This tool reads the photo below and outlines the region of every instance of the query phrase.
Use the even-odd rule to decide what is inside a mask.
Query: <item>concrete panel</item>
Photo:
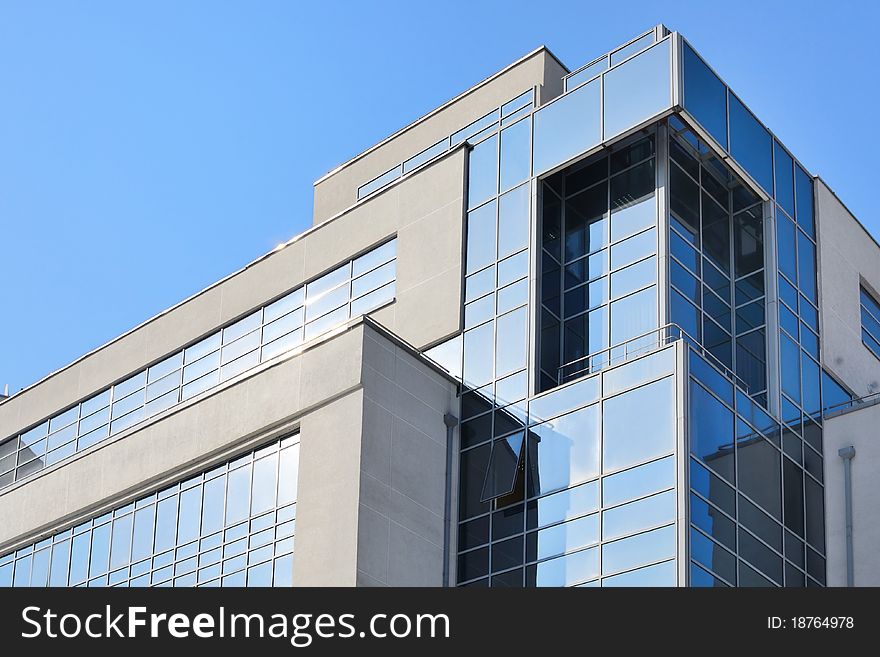
[[[271,257],[259,261],[248,267],[246,275],[234,276],[218,289],[221,295],[219,323],[225,323],[251,311],[257,305],[287,292],[300,284],[307,278],[305,274],[305,257],[310,240],[306,239],[295,242],[280,250]],[[255,299],[255,292],[260,296]]]
[[[880,296],[880,247],[827,186],[817,178],[816,191],[819,243],[822,345],[824,364],[860,397],[880,389],[880,362],[861,340],[860,299],[859,286],[863,284]]]
[[[561,88],[561,78],[567,71],[546,49],[541,48],[464,93],[333,171],[315,184],[314,207],[314,223],[319,224],[344,210],[357,202],[357,188],[460,129],[536,85],[549,85],[548,92],[538,92],[541,98],[555,97]]]
[[[844,474],[843,460],[838,456],[838,449],[854,445],[856,454],[852,461],[854,580],[855,586],[880,586],[880,501],[877,496],[877,473],[880,468],[880,444],[877,429],[880,424],[880,403],[827,419],[824,428],[826,526],[827,571],[828,586],[846,586]]]
[[[463,150],[442,159],[398,186],[409,199],[425,193],[438,207],[409,205],[404,213],[398,202],[398,189],[375,198],[250,266],[76,362],[33,387],[0,404],[0,441],[158,360],[228,322],[388,238],[399,233],[397,288],[401,310],[389,309],[376,314],[380,322],[408,342],[421,346],[432,343],[458,330],[460,324],[464,159]],[[360,357],[346,348],[352,363]],[[325,393],[317,391],[312,398],[319,398]]]
[[[294,586],[356,586],[359,542],[358,530],[362,410],[363,392],[357,390],[304,416],[301,423],[300,467],[297,508],[297,523]]]

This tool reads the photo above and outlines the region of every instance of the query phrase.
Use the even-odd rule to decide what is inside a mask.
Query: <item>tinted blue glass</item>
[[[499,260],[524,248],[528,245],[529,231],[529,185],[523,185],[499,197],[498,251]]]
[[[604,544],[602,548],[602,574],[610,574],[635,567],[675,556],[675,526],[671,525],[631,537]]]
[[[174,546],[176,539],[177,517],[177,506],[178,498],[175,496],[160,501],[157,506],[157,511],[155,541],[155,551],[160,552]]]
[[[731,553],[696,530],[692,529],[690,533],[690,548],[692,558],[699,563],[732,583],[736,583],[736,568],[735,557]]]
[[[723,148],[727,149],[727,90],[723,83],[687,44],[684,44],[684,106]]]
[[[111,546],[111,553],[110,566],[111,570],[127,564],[130,560],[130,556],[132,543],[132,530],[133,516],[129,514],[121,518],[117,518],[113,523]]]
[[[468,331],[464,334],[464,371],[463,376],[466,383],[474,387],[478,387],[491,381],[493,377],[493,363],[494,323],[490,322],[475,329]]]
[[[773,191],[772,144],[771,137],[769,133],[733,94],[729,94],[730,152],[734,158],[769,194]]]
[[[597,480],[546,496],[529,503],[528,518],[528,528],[537,528],[578,517],[591,512],[599,508],[599,484]]]
[[[501,376],[523,368],[527,362],[527,347],[526,342],[528,314],[527,308],[523,307],[498,318],[495,355],[496,365],[496,376]]]
[[[502,191],[510,188],[524,181],[529,177],[530,167],[530,121],[526,118],[501,131],[500,156],[500,187]]]
[[[603,375],[603,390],[606,397],[661,377],[673,373],[675,368],[675,349],[666,349],[633,361],[621,366],[605,371]]]
[[[734,521],[701,498],[692,494],[690,498],[690,517],[691,523],[732,550],[736,550],[736,526]]]
[[[603,467],[606,471],[622,468],[663,455],[674,449],[675,419],[673,378],[669,377],[606,400],[603,405],[603,434],[604,438]],[[632,413],[633,408],[641,409],[640,413]]]
[[[794,217],[794,194],[793,161],[790,155],[783,149],[779,143],[774,141],[775,177],[776,193],[775,197],[776,201],[790,217]]]
[[[648,333],[653,329],[658,328],[657,311],[656,288],[653,286],[614,302],[611,305],[611,344],[619,345],[634,338]],[[629,348],[630,352],[639,345],[630,344]],[[651,336],[644,341],[651,342]]]
[[[702,383],[722,399],[732,406],[734,403],[734,389],[730,381],[720,374],[715,368],[711,366],[694,351],[689,351],[689,361],[690,373]]]
[[[571,586],[597,577],[599,573],[598,560],[598,548],[590,548],[561,557],[541,562],[526,569],[526,585],[534,587],[556,587]]]
[[[696,461],[691,459],[690,468],[690,484],[692,489],[732,516],[736,515],[736,499],[734,490],[722,480]]]
[[[469,213],[467,220],[467,244],[466,261],[468,273],[477,271],[496,261],[496,202],[492,201]]]
[[[529,536],[527,540],[528,560],[548,558],[576,550],[599,542],[599,518],[597,513],[582,518],[547,528]]]
[[[529,412],[534,421],[542,421],[563,413],[567,411],[592,402],[598,400],[600,393],[600,377],[591,377],[582,381],[560,388],[530,401]]]
[[[673,289],[670,294],[670,299],[671,321],[684,331],[687,335],[699,342],[701,338],[701,317],[699,309],[691,303],[683,296]]]
[[[621,65],[606,72],[604,76],[604,138],[608,139],[646,120],[668,108],[671,102],[670,67],[670,42],[668,38]]]
[[[737,443],[737,464],[739,469],[738,478],[739,489],[777,518],[781,518],[781,489],[780,452],[767,441],[757,434],[753,433],[739,439]]]
[[[603,511],[602,516],[602,532],[603,540],[613,539],[653,527],[659,526],[674,521],[676,513],[676,502],[675,491],[670,490]]]
[[[617,504],[662,490],[673,487],[675,483],[675,458],[671,456],[604,478],[602,482],[603,505],[607,506]]]
[[[90,556],[89,575],[91,577],[107,572],[109,560],[110,544],[110,533],[111,529],[110,524],[105,524],[94,529],[92,535]]]
[[[821,410],[820,391],[820,369],[818,364],[810,357],[805,352],[801,352],[802,399],[802,406],[805,412],[812,415],[816,414]]]
[[[70,561],[70,556],[71,542],[67,540],[55,544],[52,549],[52,558],[49,582],[49,586],[56,587],[64,587],[68,585],[68,572]]]
[[[675,561],[668,561],[663,563],[653,565],[604,579],[602,583],[603,587],[675,587],[677,574]]]
[[[472,208],[495,195],[498,190],[498,136],[493,136],[474,147],[470,154],[468,169],[468,207]]]
[[[779,270],[785,274],[791,282],[797,283],[797,267],[796,248],[795,244],[796,238],[796,230],[793,222],[777,211],[777,246],[778,264]]]
[[[85,581],[88,576],[88,565],[90,538],[89,532],[73,537],[70,573],[70,584],[74,585]]]
[[[598,405],[594,405],[532,428],[529,434],[528,471],[530,491],[534,494],[541,494],[580,483],[599,475],[599,447],[600,433]]]
[[[816,303],[817,299],[815,252],[815,247],[811,241],[802,233],[798,230],[798,282],[801,292],[809,299]]]
[[[811,177],[801,167],[796,165],[795,170],[795,179],[797,210],[797,223],[810,237],[815,237],[813,214],[813,187]]]
[[[690,389],[691,451],[716,472],[731,482],[735,482],[734,437],[733,413],[701,386],[691,381]]]
[[[800,358],[798,346],[790,338],[783,334],[780,334],[780,365],[783,391],[798,403],[801,399],[800,392]]]
[[[594,80],[548,105],[534,114],[534,174],[540,174],[572,158],[601,142],[600,123],[600,80]]]
[[[710,587],[727,587],[728,585],[718,578],[715,577],[692,561],[690,571],[690,586],[703,588]]]
[[[823,405],[826,410],[830,407],[843,408],[847,407],[852,399],[852,395],[827,373],[823,369],[822,376],[822,393]]]
[[[150,505],[135,512],[132,554],[132,561],[136,561],[148,557],[153,551],[153,540],[155,516],[155,505]]]

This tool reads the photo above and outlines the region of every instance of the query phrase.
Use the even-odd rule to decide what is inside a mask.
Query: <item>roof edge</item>
[[[372,146],[335,167],[313,182],[313,187],[318,185],[350,165],[380,148],[399,136],[427,120],[468,95],[540,53],[545,52],[557,62],[566,72],[571,73],[568,68],[547,46],[542,44],[513,62],[462,92],[420,117],[386,137]]]

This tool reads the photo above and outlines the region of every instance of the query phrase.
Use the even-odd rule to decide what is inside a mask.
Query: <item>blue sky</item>
[[[543,43],[573,69],[659,21],[683,33],[731,86],[812,172],[821,175],[876,236],[880,236],[880,203],[874,190],[877,136],[874,118],[880,101],[876,31],[880,11],[870,2],[553,2],[356,2],[90,1],[0,0],[0,336],[0,382],[15,392],[245,264],[311,225],[312,182],[330,169]]]

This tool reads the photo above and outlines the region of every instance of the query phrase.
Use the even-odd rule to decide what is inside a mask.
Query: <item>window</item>
[[[866,347],[878,358],[880,358],[880,305],[870,293],[862,286],[860,289],[860,304],[861,318],[862,340]]]
[[[394,299],[396,283],[396,238],[383,244],[315,279],[195,343],[136,373],[17,436],[0,443],[0,487],[8,485],[87,448],[243,372],[292,349],[358,315],[365,314]]]
[[[59,532],[36,544],[0,557],[0,585],[29,586],[291,586],[299,438],[298,433],[273,442],[78,525]],[[225,524],[223,520],[224,502],[227,508]],[[229,513],[234,501],[238,510]],[[4,582],[4,571],[11,575]],[[246,506],[251,498],[254,506]]]

